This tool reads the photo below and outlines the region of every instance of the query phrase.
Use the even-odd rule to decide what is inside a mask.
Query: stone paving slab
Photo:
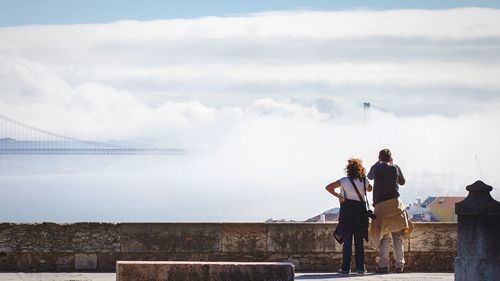
[[[363,275],[352,274],[347,277],[343,275],[336,273],[299,273],[295,275],[295,280],[316,280],[327,281],[334,280],[332,281],[351,280],[376,281],[390,280],[417,281],[449,281],[454,280],[454,273],[410,273],[394,274],[396,273],[388,274],[378,274],[370,273]]]
[[[348,277],[343,276],[336,273],[296,273],[295,280],[335,281],[350,280],[376,281],[391,280],[416,281],[449,281],[454,280],[454,273],[416,273],[388,274],[380,275],[371,273],[363,276],[355,274],[352,274]],[[0,273],[0,280],[3,281],[116,281],[115,273]]]

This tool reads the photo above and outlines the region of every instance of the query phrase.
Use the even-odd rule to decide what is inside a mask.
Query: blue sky
[[[500,8],[500,1],[492,1],[448,0],[438,1],[434,0],[380,1],[359,0],[345,1],[318,0],[314,1],[292,0],[276,0],[272,1],[260,0],[251,1],[233,0],[198,1],[194,0],[174,1],[147,0],[143,1],[119,0],[47,0],[43,1],[33,0],[0,0],[0,26],[10,26],[36,24],[63,24],[86,23],[107,23],[119,20],[125,20],[129,19],[142,21],[147,20],[175,18],[193,18],[207,16],[219,16],[260,12],[265,11],[305,9],[320,10],[341,10],[363,8],[379,10],[392,9],[444,9],[460,7],[481,7]]]

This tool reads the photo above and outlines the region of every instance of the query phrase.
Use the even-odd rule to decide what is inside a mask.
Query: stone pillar
[[[495,201],[490,194],[492,187],[480,181],[477,181],[473,184],[466,187],[469,193],[466,199],[455,204],[455,211],[458,216],[458,229],[457,256],[455,260],[455,280],[460,281],[468,281],[472,280],[489,281],[500,280],[500,202]]]

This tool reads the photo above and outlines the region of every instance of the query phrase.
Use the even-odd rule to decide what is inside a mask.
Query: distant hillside
[[[324,214],[325,216],[325,221],[338,221],[340,208],[332,208],[334,209],[330,209],[324,212],[323,213],[313,217],[306,220],[306,222],[321,222],[321,215]]]

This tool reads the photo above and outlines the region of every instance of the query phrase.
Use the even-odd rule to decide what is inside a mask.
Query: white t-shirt
[[[339,180],[339,181],[341,185],[341,193],[344,197],[344,198],[357,201],[361,201],[360,200],[357,194],[348,177],[344,177],[340,179]],[[360,193],[363,198],[365,197],[365,192],[363,188],[363,181],[356,178],[356,179],[353,180]],[[369,180],[365,179],[365,188],[367,188],[369,184]]]

